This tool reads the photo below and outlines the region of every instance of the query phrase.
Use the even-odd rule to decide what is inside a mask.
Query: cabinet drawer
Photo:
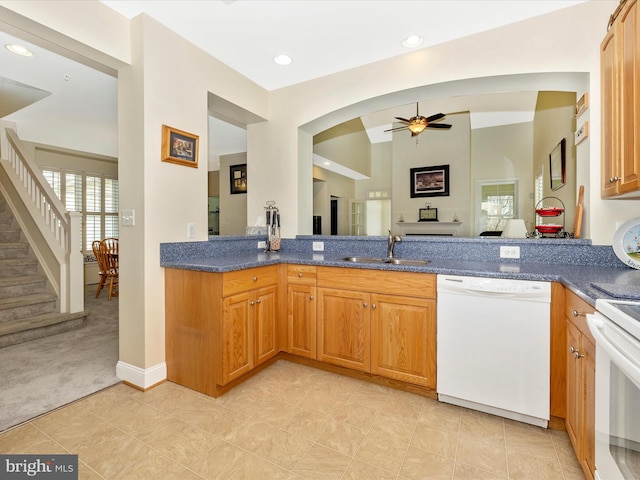
[[[574,293],[568,289],[566,290],[565,305],[565,314],[566,318],[571,320],[571,321],[581,333],[587,337],[591,342],[596,343],[588,327],[586,320],[586,315],[595,312],[594,307],[579,297]]]
[[[370,270],[351,268],[317,267],[317,278],[318,286],[339,289],[344,289],[386,294],[393,294],[424,298],[435,298],[435,275],[423,273],[390,271]]]
[[[308,285],[316,285],[316,266],[310,265],[293,265],[289,264],[287,267],[287,279],[288,283],[292,283]]]
[[[278,274],[278,269],[276,265],[261,267],[243,270],[222,273],[223,278],[222,295],[225,297],[250,290],[263,287],[277,284]]]

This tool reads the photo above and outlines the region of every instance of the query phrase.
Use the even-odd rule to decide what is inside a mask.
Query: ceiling
[[[578,4],[583,1],[539,0],[499,1],[425,0],[219,0],[143,1],[103,0],[104,4],[130,18],[143,11],[267,90],[272,90],[391,57],[407,53],[401,42],[409,34],[424,36],[423,48]],[[19,57],[0,47],[0,103],[4,108],[0,117],[20,124],[20,136],[29,140],[56,145],[60,137],[51,126],[76,132],[71,145],[65,142],[65,147],[117,157],[117,79],[0,32],[0,45],[17,42],[33,50],[33,58]],[[498,115],[505,124],[507,111],[512,122],[532,112],[531,94],[518,99],[510,98],[500,103],[469,97],[466,104],[420,103],[421,114],[472,110],[472,125]],[[210,160],[221,154],[247,150],[244,130],[210,118],[211,130],[215,130],[210,139]],[[362,119],[373,141],[386,141],[390,136],[382,133],[394,116],[411,117],[416,106],[408,105],[366,116]],[[288,66],[277,66],[271,59],[282,52],[290,55],[294,61]]]

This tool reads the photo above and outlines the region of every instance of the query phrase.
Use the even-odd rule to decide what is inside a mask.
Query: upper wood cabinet
[[[602,130],[601,181],[601,194],[602,198],[613,197],[640,197],[640,118],[640,15],[636,0],[627,0],[621,7],[601,45]]]

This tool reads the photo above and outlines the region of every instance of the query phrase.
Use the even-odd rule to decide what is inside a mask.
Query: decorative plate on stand
[[[615,253],[622,262],[631,267],[636,269],[640,269],[640,217],[629,221],[624,224],[615,232],[613,240],[613,248]]]

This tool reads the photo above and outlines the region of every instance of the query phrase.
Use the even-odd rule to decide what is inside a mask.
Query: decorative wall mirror
[[[550,166],[550,186],[551,190],[557,190],[566,184],[566,141],[564,137],[551,152],[549,156]]]

